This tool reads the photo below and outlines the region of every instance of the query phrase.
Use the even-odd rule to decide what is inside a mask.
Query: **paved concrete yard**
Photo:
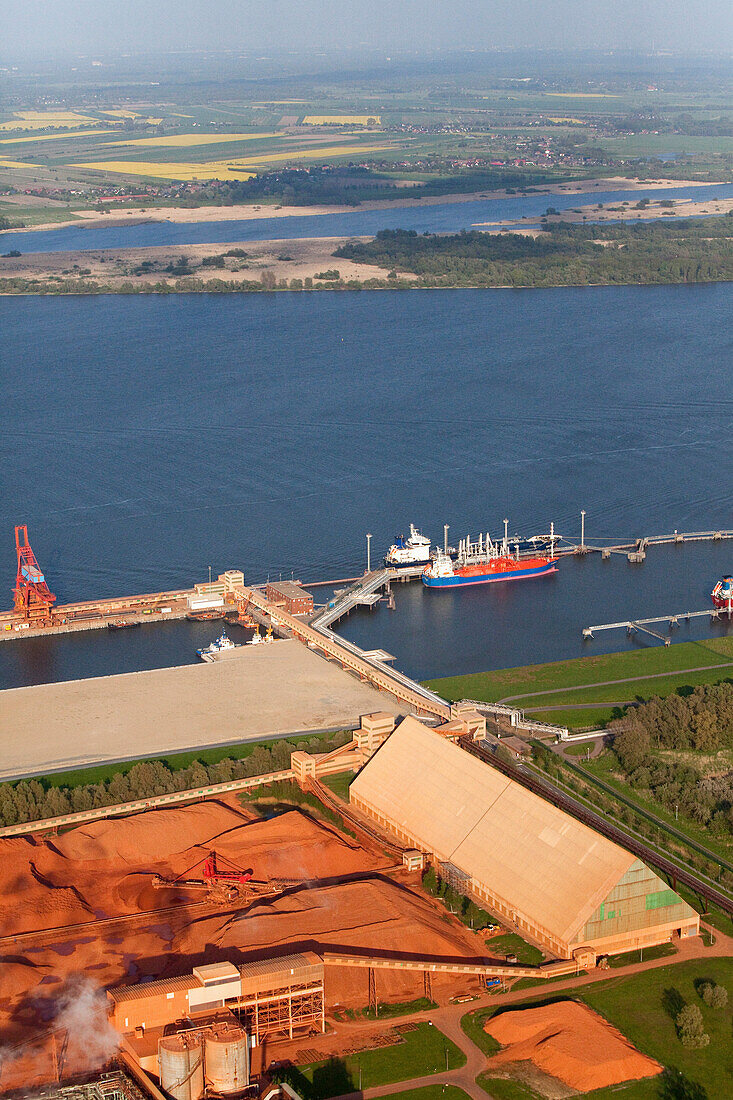
[[[225,661],[0,691],[0,780],[101,762],[155,755],[193,748],[267,738],[297,732],[357,725],[361,715],[380,709],[403,715],[407,710],[398,701],[361,682],[335,664],[327,661],[296,640],[281,640],[270,644],[238,649]]]

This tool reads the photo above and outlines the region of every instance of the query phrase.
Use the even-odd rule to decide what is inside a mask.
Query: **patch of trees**
[[[333,253],[337,257],[418,275],[417,286],[512,286],[531,287],[596,284],[639,284],[726,281],[733,280],[733,219],[726,217],[701,220],[609,226],[553,224],[534,238],[511,233],[462,232],[454,235],[418,234],[411,230],[382,230],[373,241],[345,243]]]
[[[372,168],[354,164],[273,170],[242,181],[212,181],[192,193],[184,189],[177,197],[182,206],[221,205],[226,206],[261,201],[291,206],[306,205],[345,205],[356,206],[365,201],[404,197],[405,191],[398,187],[392,177]],[[441,176],[425,181],[418,181],[409,191],[409,197],[432,197],[454,193],[471,193],[487,190],[506,189],[517,192],[546,183],[582,179],[587,173],[563,174],[534,169],[522,169],[498,167],[469,170],[453,168],[449,163],[441,164]]]
[[[733,773],[705,780],[692,764],[659,756],[659,750],[715,752],[720,749],[733,747],[733,683],[698,686],[685,696],[672,694],[663,699],[654,698],[630,711],[624,718],[608,724],[614,736],[613,749],[632,786],[650,790],[656,799],[669,809],[681,812],[720,836],[733,831]]]
[[[196,760],[188,766],[175,770],[162,760],[142,761],[106,780],[74,786],[52,786],[48,781],[35,779],[0,784],[0,824],[9,826],[127,802],[154,796],[192,790],[199,787],[262,775],[290,768],[290,753],[297,748],[308,748],[308,742],[278,740],[269,745],[257,745],[248,757],[240,759],[226,759],[209,765]],[[328,751],[346,742],[352,735],[341,733],[333,736],[331,740],[319,747],[319,751]]]
[[[678,1014],[675,1021],[679,1038],[682,1044],[688,1048],[699,1049],[709,1045],[710,1037],[704,1030],[704,1024],[701,1009],[696,1005],[686,1005]]]
[[[469,898],[461,894],[438,876],[434,868],[430,866],[423,875],[422,886],[433,897],[440,898],[451,911],[458,916],[462,923],[475,929],[487,928],[492,922],[491,916]]]
[[[275,200],[285,205],[359,205],[363,200],[396,197],[399,193],[392,179],[360,166],[327,166],[267,172],[247,180],[235,181],[213,181],[189,197],[188,205],[232,205]]]

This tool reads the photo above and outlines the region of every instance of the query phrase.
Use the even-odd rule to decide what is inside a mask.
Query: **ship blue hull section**
[[[467,577],[458,576],[439,578],[433,578],[422,575],[422,581],[425,586],[431,588],[448,588],[489,583],[496,583],[542,576],[557,572],[557,567],[555,563],[548,563],[548,565],[486,576],[475,575]]]

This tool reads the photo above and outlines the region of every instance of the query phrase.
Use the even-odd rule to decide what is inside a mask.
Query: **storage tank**
[[[205,1045],[205,1065],[206,1085],[212,1091],[225,1095],[229,1095],[245,1089],[249,1083],[249,1050],[246,1032],[242,1028],[231,1027],[214,1028],[206,1034]]]
[[[182,1033],[159,1040],[159,1063],[161,1088],[174,1100],[200,1100],[204,1092],[203,1043],[200,1035]]]

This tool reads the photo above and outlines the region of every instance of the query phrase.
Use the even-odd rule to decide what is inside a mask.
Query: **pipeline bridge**
[[[638,631],[645,633],[662,642],[665,646],[670,644],[670,638],[650,628],[650,624],[660,624],[667,623],[670,629],[678,627],[681,621],[687,622],[694,618],[702,618],[706,617],[712,621],[716,621],[727,615],[730,620],[732,611],[715,607],[698,611],[687,611],[654,617],[603,624],[592,625],[583,629],[582,633],[584,638],[593,638],[596,632],[618,629],[626,629],[628,635]]]
[[[451,716],[451,707],[440,696],[374,658],[365,654],[355,645],[338,637],[326,626],[307,623],[269,601],[261,591],[250,587],[234,585],[229,594],[236,602],[241,614],[253,607],[268,617],[274,628],[298,639],[356,674],[359,678],[392,695],[420,714],[448,721]],[[368,586],[391,571],[383,570],[374,575],[368,574],[365,580]]]

